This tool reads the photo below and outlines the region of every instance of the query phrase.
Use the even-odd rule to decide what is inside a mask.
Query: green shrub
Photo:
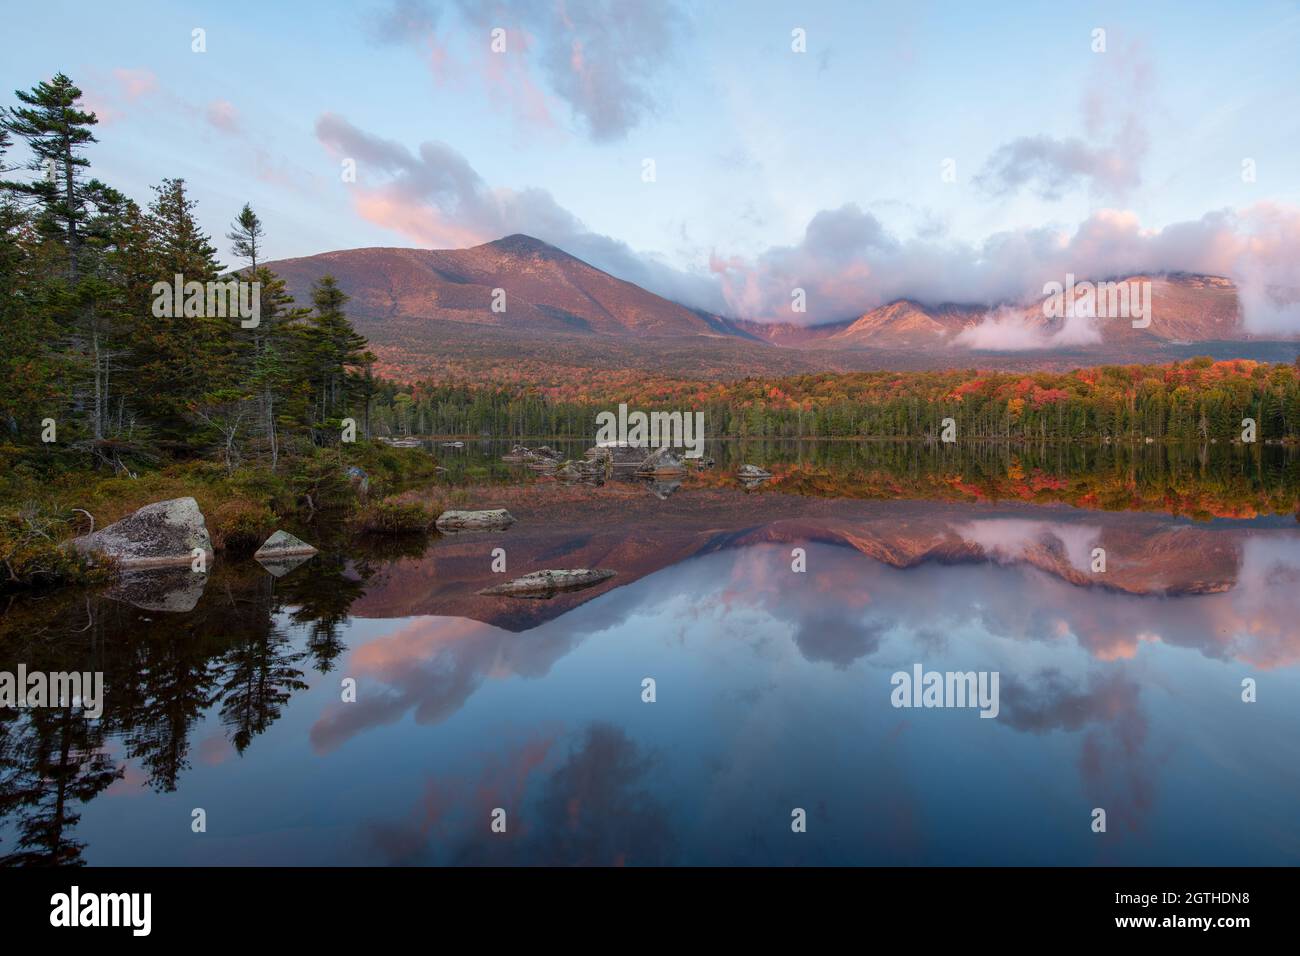
[[[262,503],[241,498],[221,502],[207,518],[207,522],[214,546],[231,554],[248,554],[254,552],[276,528],[276,519],[271,510]]]
[[[433,524],[435,517],[425,506],[415,502],[403,502],[390,499],[373,503],[362,508],[353,524],[359,532],[371,534],[406,534],[427,532]]]

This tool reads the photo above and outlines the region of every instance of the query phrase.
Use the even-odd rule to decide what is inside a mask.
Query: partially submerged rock
[[[317,553],[317,549],[291,534],[282,530],[276,530],[261,546],[255,553],[254,557],[260,560],[264,558],[273,560],[285,557],[303,555],[309,556]]]
[[[474,511],[445,511],[437,519],[435,523],[437,530],[441,532],[503,530],[514,523],[514,518],[505,508]]]
[[[647,450],[645,445],[636,445],[624,443],[609,443],[598,445],[588,450],[585,454],[589,460],[600,462],[608,462],[610,466],[615,468],[634,467],[639,466],[646,458]]]
[[[503,461],[512,462],[520,462],[536,470],[549,471],[559,467],[563,457],[559,452],[547,446],[541,446],[536,449],[530,449],[521,445],[514,445],[508,455],[501,456]]]
[[[564,461],[555,472],[556,477],[565,481],[583,481],[601,484],[609,474],[610,467],[607,461],[603,460],[582,459]]]
[[[205,565],[213,559],[213,550],[203,514],[192,496],[153,503],[143,507],[131,515],[96,532],[74,538],[70,544],[82,555],[102,554],[123,570],[146,568],[172,567],[192,564],[197,548],[204,553]]]
[[[674,454],[670,448],[664,447],[655,450],[645,457],[637,467],[636,474],[648,476],[661,475],[674,475],[684,473],[685,469],[680,459]]]
[[[578,590],[596,585],[615,576],[615,571],[604,569],[572,569],[548,570],[534,572],[508,582],[479,591],[481,595],[522,597],[529,598],[549,598],[562,591]]]
[[[738,477],[744,480],[767,479],[772,477],[772,474],[757,466],[750,464],[744,464],[738,471]]]

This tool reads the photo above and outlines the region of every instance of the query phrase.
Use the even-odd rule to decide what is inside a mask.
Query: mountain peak
[[[515,233],[484,244],[480,248],[490,249],[513,255],[535,255],[550,258],[569,257],[567,253],[550,244],[529,235],[520,233]]]

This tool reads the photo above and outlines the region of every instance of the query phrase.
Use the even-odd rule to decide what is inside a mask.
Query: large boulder
[[[100,554],[110,559],[122,570],[188,565],[194,560],[194,549],[203,549],[206,563],[212,561],[213,551],[203,515],[194,497],[185,497],[158,502],[143,507],[131,515],[98,531],[75,538],[71,543],[78,552],[87,555]]]
[[[535,598],[548,598],[561,591],[577,590],[593,586],[615,576],[615,571],[604,569],[584,569],[540,570],[499,585],[481,590],[481,595]]]
[[[514,523],[514,518],[505,508],[475,511],[445,511],[437,518],[435,525],[438,531],[445,532],[503,530]]]

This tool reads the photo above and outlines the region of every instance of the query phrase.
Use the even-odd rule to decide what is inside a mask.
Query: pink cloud
[[[454,224],[435,207],[424,204],[414,204],[387,189],[367,190],[358,188],[354,202],[355,212],[367,221],[399,233],[421,244],[436,248],[472,246],[497,237],[479,231],[472,227]]]
[[[134,100],[146,95],[152,94],[158,87],[158,80],[156,75],[147,69],[114,68],[113,74],[128,100]]]
[[[512,111],[516,118],[534,127],[553,129],[556,125],[547,96],[532,78],[527,54],[533,43],[532,38],[526,31],[515,29],[508,32],[508,52],[502,53],[487,52],[485,60],[481,62],[481,74],[493,99]]]
[[[239,118],[237,110],[229,101],[218,99],[210,102],[207,106],[205,116],[207,122],[212,126],[225,132],[234,133],[239,131]]]

